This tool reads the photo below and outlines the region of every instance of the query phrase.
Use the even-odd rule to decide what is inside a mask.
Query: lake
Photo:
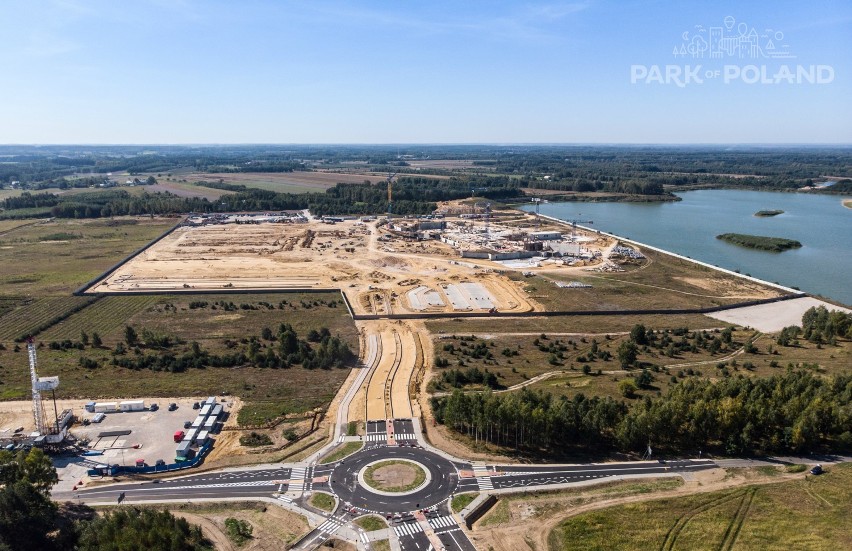
[[[599,203],[569,202],[541,204],[540,213],[565,220],[593,220],[591,227],[649,244],[699,260],[808,292],[823,295],[852,306],[852,210],[843,206],[844,197],[812,194],[733,190],[698,190],[678,194],[682,201],[659,203]],[[747,249],[715,239],[716,235],[729,232],[795,239],[803,244],[802,248],[776,253]],[[784,210],[783,214],[772,217],[755,217],[754,213],[760,210]],[[523,210],[534,212],[534,205],[524,205]]]

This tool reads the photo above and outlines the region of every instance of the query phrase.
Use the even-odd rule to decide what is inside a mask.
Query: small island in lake
[[[799,241],[783,238],[751,235],[734,233],[724,233],[726,234],[717,235],[716,238],[737,245],[744,247],[775,252],[781,252],[790,249],[799,248],[803,246]]]
[[[762,210],[755,213],[754,216],[761,217],[770,217],[779,215],[784,213],[786,211],[780,210]]]

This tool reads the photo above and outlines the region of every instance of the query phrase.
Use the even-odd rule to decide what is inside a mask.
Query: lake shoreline
[[[683,201],[659,203],[541,203],[540,212],[563,221],[578,220],[594,220],[593,228],[605,229],[611,234],[656,245],[666,251],[700,259],[709,264],[756,276],[762,280],[779,282],[821,296],[829,297],[843,304],[852,304],[852,288],[848,284],[852,268],[852,243],[844,237],[852,233],[852,218],[849,211],[837,198],[820,194],[788,194],[776,192],[737,190],[699,190],[689,193],[678,193]],[[755,235],[777,235],[801,242],[804,246],[779,253],[732,246],[715,238],[725,232]],[[768,208],[785,211],[784,215],[773,217],[755,217],[755,212]],[[519,210],[533,213],[535,206],[523,205]],[[852,203],[852,197],[848,196],[842,199]]]

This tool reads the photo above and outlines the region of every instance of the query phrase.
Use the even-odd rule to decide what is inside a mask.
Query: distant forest
[[[4,218],[40,216],[77,217],[224,211],[310,209],[316,214],[375,214],[387,211],[386,183],[337,185],[323,193],[291,194],[270,192],[232,184],[207,182],[203,185],[235,191],[214,202],[162,193],[133,196],[121,190],[49,197],[37,192],[49,188],[85,188],[100,185],[113,173],[126,171],[141,184],[155,183],[154,175],[165,175],[177,170],[216,173],[309,171],[320,169],[374,171],[396,174],[393,211],[399,215],[429,213],[437,201],[465,198],[474,194],[497,200],[507,200],[540,190],[618,193],[659,198],[673,191],[705,187],[729,187],[778,190],[794,190],[827,180],[828,176],[842,180],[832,187],[814,190],[821,193],[848,193],[852,176],[852,149],[841,147],[794,147],[542,146],[267,146],[0,146],[0,187],[14,186],[31,191],[33,195],[1,203]],[[451,176],[439,181],[429,175]]]

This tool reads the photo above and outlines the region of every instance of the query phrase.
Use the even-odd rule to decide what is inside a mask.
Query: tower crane
[[[392,214],[392,187],[393,179],[398,173],[389,173],[387,180],[387,193],[388,197],[387,201],[388,205],[387,210],[387,216],[389,222]]]
[[[572,227],[572,235],[571,233],[572,240],[576,240],[576,234],[577,224],[580,223],[589,224],[593,224],[593,220],[581,220],[574,219],[570,220]]]

